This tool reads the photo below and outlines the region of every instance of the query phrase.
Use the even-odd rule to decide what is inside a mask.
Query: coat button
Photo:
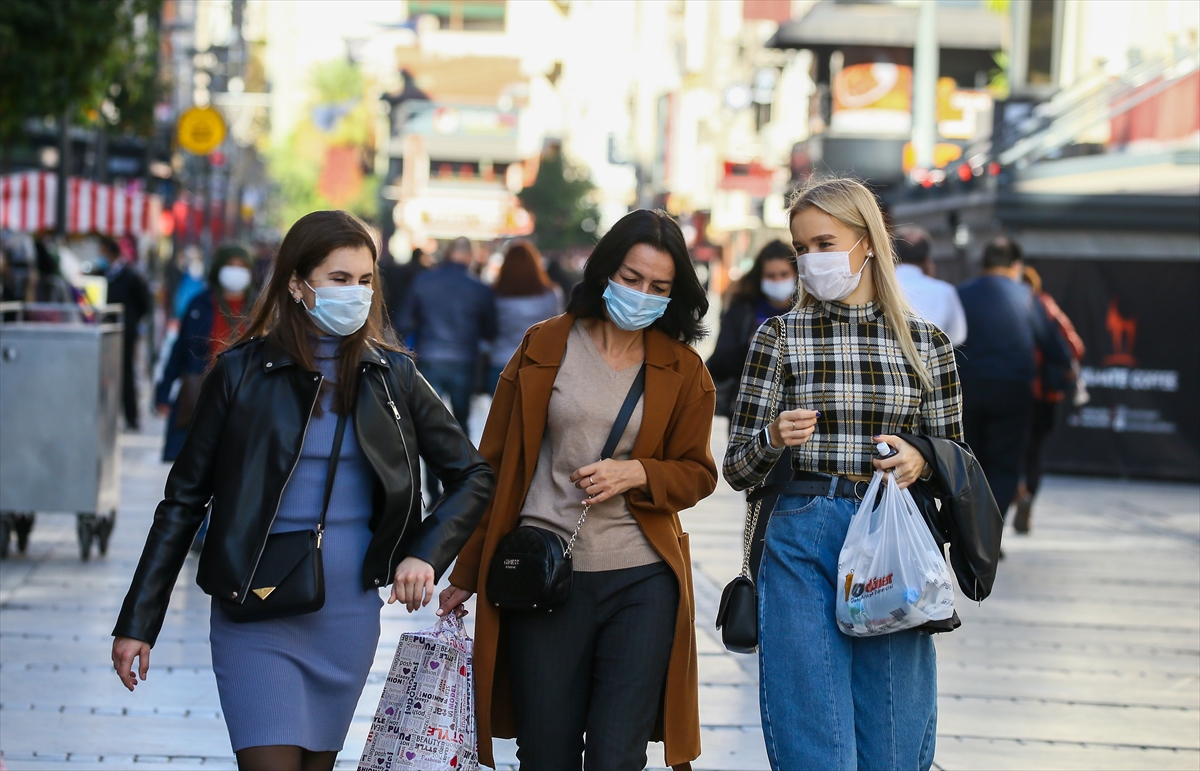
[[[381,358],[380,361],[381,364],[386,364],[386,360]]]
[[[238,597],[238,593],[239,592],[235,591],[231,593],[232,598],[235,599]]]
[[[268,362],[264,365],[268,368],[270,368],[273,366],[273,362]]]

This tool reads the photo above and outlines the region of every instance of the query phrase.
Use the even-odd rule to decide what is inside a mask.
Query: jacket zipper
[[[410,499],[408,508],[400,534],[389,556],[388,567],[385,577],[391,575],[393,569],[392,561],[407,529],[407,525],[411,515],[415,491],[420,482],[419,473],[416,478],[410,480]],[[401,425],[401,416],[396,406],[387,383],[387,377],[386,373],[380,376],[388,399],[387,404],[392,411],[410,471],[411,478],[411,459]]]
[[[268,528],[268,537],[281,505],[284,490],[292,477],[301,457],[312,415],[319,400],[321,391],[320,385],[323,381],[323,375],[318,375],[318,386],[315,397],[309,411],[301,439],[301,443],[282,488]],[[252,582],[266,545],[266,538],[259,549],[247,586]],[[318,548],[320,548],[321,533],[318,533]]]

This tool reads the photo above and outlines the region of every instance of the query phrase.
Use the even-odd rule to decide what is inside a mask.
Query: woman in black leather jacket
[[[365,224],[343,211],[309,213],[292,227],[281,245],[272,279],[242,337],[215,361],[202,386],[190,432],[175,463],[113,633],[113,665],[128,689],[147,676],[149,653],[163,623],[170,595],[196,530],[210,507],[210,526],[199,562],[197,582],[213,598],[210,627],[214,670],[230,736],[241,769],[332,769],[371,665],[379,636],[380,587],[392,584],[390,602],[403,602],[410,612],[429,601],[435,584],[477,525],[493,491],[493,473],[434,392],[383,328],[375,243]],[[317,612],[235,624],[225,608],[245,605],[269,535],[315,529],[324,568],[325,603]],[[423,458],[446,492],[423,520],[419,461]],[[331,458],[338,434],[343,437],[335,460]],[[322,508],[328,509],[323,531],[318,525]]]

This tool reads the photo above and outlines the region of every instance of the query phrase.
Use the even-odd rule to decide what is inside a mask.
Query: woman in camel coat
[[[699,335],[707,301],[690,264],[679,227],[664,213],[637,210],[616,224],[597,246],[566,314],[532,327],[500,377],[480,448],[496,473],[497,487],[491,506],[459,556],[438,613],[447,613],[478,591],[474,664],[480,762],[494,766],[491,737],[516,737],[522,768],[579,768],[587,732],[586,768],[643,768],[646,739],[665,742],[666,763],[684,769],[700,754],[697,664],[689,541],[677,515],[713,492],[717,473],[709,444],[716,392],[702,360],[688,344]],[[575,517],[585,497],[594,508],[614,497],[624,521],[621,547],[605,552],[596,545],[609,525],[593,511],[582,526],[575,554],[575,585],[567,605],[551,614],[510,614],[495,607],[485,593],[489,566],[500,540],[517,526],[556,510]],[[565,399],[585,412],[596,400],[611,399],[613,414],[628,386],[601,384],[609,374],[631,373],[645,362],[645,398],[614,458],[562,473],[555,433],[572,430],[562,408]],[[570,607],[590,600],[587,583],[628,578],[624,603],[659,603],[621,630],[580,631],[604,613]],[[614,303],[614,296],[656,306],[628,292],[658,295],[659,316],[651,322]],[[538,662],[552,659],[575,685],[539,681]],[[538,466],[554,460],[557,505],[531,506],[530,501],[545,500],[547,470]],[[601,441],[613,418],[588,417],[576,430],[598,426]],[[652,654],[630,653],[647,639],[659,640]],[[612,683],[639,671],[633,682]],[[587,558],[587,537],[597,551]],[[563,394],[564,383],[573,383],[571,394]],[[638,584],[639,570],[651,577]],[[588,672],[600,679],[593,689]]]

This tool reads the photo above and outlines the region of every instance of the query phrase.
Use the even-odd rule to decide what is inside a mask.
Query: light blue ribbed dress
[[[371,536],[369,525],[375,476],[356,439],[353,416],[347,422],[330,502],[322,548],[326,596],[324,607],[316,613],[251,623],[232,623],[222,612],[214,597],[210,618],[210,643],[220,700],[234,751],[254,746],[293,745],[312,751],[340,751],[374,658],[380,632],[381,598],[376,590],[363,591],[360,575]],[[311,420],[297,466],[284,491],[272,533],[317,528],[337,417],[331,410],[332,388],[322,395],[323,414]],[[322,338],[317,341],[316,363],[328,382],[335,380],[337,338]]]

